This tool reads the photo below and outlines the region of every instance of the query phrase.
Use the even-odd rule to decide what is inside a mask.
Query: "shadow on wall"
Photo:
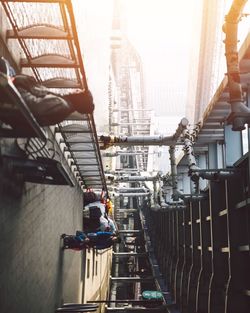
[[[23,153],[19,150],[14,140],[9,139],[7,140],[2,140],[0,141],[1,145],[0,156],[0,193],[3,195],[16,198],[21,198],[23,192],[24,184],[23,176],[19,174],[12,171],[12,163],[10,162],[6,162],[6,160],[5,159],[1,157],[2,153],[6,153],[10,155],[14,155],[21,156],[23,157]]]
[[[54,287],[55,293],[55,310],[58,306],[59,307],[64,303],[63,292],[63,281],[64,283],[63,275],[64,257],[64,252],[61,247],[62,247],[62,242],[60,237],[58,256],[58,262],[57,271],[55,277],[55,289]]]

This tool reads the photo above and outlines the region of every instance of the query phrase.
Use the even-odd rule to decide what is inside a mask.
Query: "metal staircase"
[[[78,37],[72,2],[69,0],[43,0],[33,1],[26,0],[22,1],[0,1],[9,23],[9,28],[2,35],[6,45],[20,69],[21,73],[34,76],[37,81],[52,91],[61,95],[73,92],[79,89],[87,91],[88,87]],[[90,188],[99,190],[106,189],[106,185],[100,153],[97,138],[94,118],[92,114],[88,114],[72,113],[67,120],[56,127],[49,127],[57,141],[69,164],[71,169],[82,188]],[[36,130],[37,136],[45,140],[42,130]],[[11,51],[14,42],[20,49],[19,51]],[[30,119],[29,111],[26,118]],[[37,127],[36,120],[33,124]]]

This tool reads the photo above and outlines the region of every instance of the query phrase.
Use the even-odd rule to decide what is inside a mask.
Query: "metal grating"
[[[1,2],[10,24],[10,28],[6,33],[6,37],[9,41],[14,40],[18,41],[22,52],[20,60],[21,73],[35,76],[36,80],[52,90],[61,94],[73,92],[79,89],[84,90],[88,89],[77,33],[72,4],[70,0],[47,0],[31,1],[5,0]],[[63,143],[66,151],[70,154],[68,158],[72,160],[71,165],[75,166],[80,185],[86,188],[101,189],[107,189],[97,137],[94,119],[92,114],[82,115],[78,113],[74,113],[64,122],[59,125],[55,130],[61,135],[60,143]]]
[[[74,123],[63,126],[64,125],[59,125],[59,131],[61,134],[63,139],[62,141],[66,146],[66,151],[70,152],[71,157],[72,161],[71,165],[76,167],[77,171],[81,177],[84,183],[85,187],[89,188],[98,189],[103,189],[105,185],[105,178],[103,173],[101,160],[100,156],[99,151],[96,147],[96,139],[94,133],[90,130],[93,126],[93,119],[91,118],[84,121],[80,124],[76,124]]]

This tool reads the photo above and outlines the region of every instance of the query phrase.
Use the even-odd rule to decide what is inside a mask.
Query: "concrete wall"
[[[6,37],[6,31],[11,28],[8,24],[7,19],[7,18],[2,7],[0,5],[0,57],[2,56],[6,58],[14,68],[18,71],[17,64],[18,66],[21,56],[21,52],[19,44],[14,40],[10,40],[7,42]],[[7,43],[8,43],[8,49],[7,47]]]
[[[111,274],[112,256],[112,249],[108,249],[96,251],[91,249],[86,254],[85,275],[84,279],[85,285],[84,290],[83,303],[86,303],[88,301],[98,300],[102,300],[106,299],[108,295],[109,285],[109,279]],[[104,312],[105,303],[101,304],[100,305],[98,313],[100,312]]]
[[[9,164],[1,164],[1,157],[3,153],[11,154],[19,152],[14,140],[0,138],[0,313],[7,313],[51,313],[64,302],[79,302],[97,299],[104,299],[107,294],[111,263],[111,250],[103,253],[89,252],[86,259],[85,251],[81,252],[70,250],[62,250],[62,241],[60,237],[62,233],[71,234],[83,229],[82,220],[83,194],[67,157],[67,153],[63,153],[63,145],[58,143],[60,139],[59,135],[54,136],[54,127],[45,129],[50,140],[47,144],[47,149],[52,141],[56,151],[55,158],[63,164],[67,172],[75,183],[75,187],[44,185],[23,182],[21,177],[12,175],[8,170]],[[5,36],[6,29],[10,28],[0,5],[0,56],[4,56],[18,72],[18,65],[21,54],[18,44],[13,40],[8,42],[8,48]],[[85,265],[89,264],[89,271],[85,274]],[[39,154],[34,153],[31,158],[36,158]],[[25,142],[21,145],[25,148]]]
[[[64,251],[61,248],[62,242],[59,236],[63,233],[73,234],[76,229],[82,229],[82,193],[79,187],[50,186],[27,183],[23,185],[21,196],[17,195],[14,181],[9,177],[4,177],[3,169],[0,167],[0,309],[1,313],[36,312],[45,313],[54,312],[55,307],[59,306],[62,302],[76,302],[81,301],[82,273],[83,268],[81,264],[83,259],[82,253],[68,250]]]

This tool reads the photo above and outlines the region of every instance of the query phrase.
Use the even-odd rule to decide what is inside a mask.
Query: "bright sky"
[[[186,115],[185,108],[189,96],[189,107],[188,112],[192,110],[197,76],[197,62],[199,57],[200,33],[203,0],[121,0],[122,4],[123,17],[126,18],[125,32],[139,54],[143,65],[145,98],[148,106],[154,109],[157,116],[155,126],[159,133],[170,134],[174,132],[181,118]],[[79,37],[81,44],[89,87],[93,94],[96,106],[95,116],[98,132],[105,132],[103,125],[108,123],[108,79],[110,60],[110,40],[113,11],[113,0],[75,0],[75,12],[78,24]],[[249,29],[249,17],[240,23],[240,28],[244,27]],[[227,4],[226,14],[233,0],[220,0],[221,5]],[[163,170],[166,165],[166,154],[162,158],[164,165],[159,165]],[[244,11],[249,12],[249,4]],[[248,26],[244,26],[247,22]]]
[[[193,18],[194,12],[198,12],[201,0],[181,0],[177,1],[163,0],[122,0],[122,7],[123,15],[126,19],[127,29],[126,31],[129,38],[134,45],[140,56],[143,64],[146,95],[147,102],[149,106],[155,108],[156,114],[163,115],[169,113],[166,109],[168,105],[165,100],[168,92],[172,92],[172,96],[176,99],[180,90],[182,93],[178,106],[183,106],[183,113],[185,105],[183,101],[187,86],[187,78],[189,67],[190,40],[193,24]],[[81,24],[79,35],[81,40],[88,80],[94,94],[96,104],[96,119],[99,121],[103,120],[103,116],[107,116],[107,104],[104,100],[105,94],[107,75],[107,68],[109,60],[110,34],[110,29],[112,21],[113,7],[113,0],[86,0],[80,2],[76,0],[76,8],[75,13]]]
[[[173,115],[176,109],[178,118],[185,114],[185,103],[188,90],[189,74],[192,69],[191,57],[195,60],[194,56],[199,47],[200,32],[199,34],[202,12],[202,0],[121,0],[124,16],[126,20],[126,30],[128,37],[135,47],[141,57],[144,73],[146,97],[147,104],[155,109],[157,116]],[[107,122],[107,90],[108,68],[110,60],[110,40],[113,11],[113,0],[76,0],[75,12],[79,25],[79,36],[81,43],[88,82],[92,91],[96,105],[95,115],[98,124]],[[225,0],[230,5],[233,1]]]
[[[127,19],[127,33],[129,38],[136,48],[140,55],[143,65],[145,83],[146,101],[148,105],[154,109],[157,116],[167,116],[171,115],[174,121],[171,125],[171,133],[173,127],[175,128],[181,118],[185,116],[186,99],[188,84],[188,79],[191,53],[198,48],[199,32],[195,38],[193,38],[194,29],[199,23],[201,15],[201,7],[202,1],[198,0],[181,0],[177,1],[163,0],[127,0],[123,2],[123,6]],[[166,131],[166,123],[161,119],[156,126],[161,133]],[[194,39],[198,39],[195,44]],[[198,26],[197,32],[200,31]]]
[[[155,114],[162,117],[156,120],[156,127],[161,134],[172,133],[176,128],[180,120],[185,114],[185,100],[187,91],[190,55],[193,41],[191,37],[197,22],[194,17],[201,8],[202,0],[181,0],[177,1],[163,0],[122,0],[123,17],[126,18],[126,32],[128,37],[141,57],[143,68],[147,104],[155,110]],[[110,39],[113,10],[113,0],[88,0],[82,1],[76,0],[77,5],[76,16],[80,22],[79,35],[84,55],[84,62],[89,85],[94,97],[96,106],[95,117],[97,128],[102,131],[101,125],[108,122],[108,118],[107,88],[108,70],[110,51]],[[169,106],[172,107],[172,116],[178,107],[176,116],[169,117]],[[167,163],[165,155],[163,165],[158,162],[160,166],[164,171]],[[167,99],[170,93],[171,101]]]
[[[189,41],[189,33],[191,29],[194,12],[198,9],[194,10],[194,5],[197,0],[181,0],[177,1],[169,0],[127,0],[122,3],[127,16],[127,26],[129,37],[133,40],[135,40],[138,47],[142,49],[141,53],[145,53],[145,48],[149,52],[173,47],[176,48],[183,48],[183,45],[187,45]],[[168,52],[174,54],[174,52],[171,48]]]

